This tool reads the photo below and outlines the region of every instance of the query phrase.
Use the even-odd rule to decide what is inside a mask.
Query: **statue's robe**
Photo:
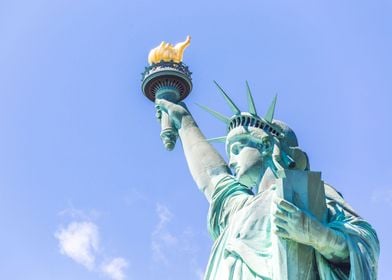
[[[255,194],[248,188],[242,185],[234,177],[228,176],[218,182],[212,198],[208,216],[209,231],[214,243],[205,275],[205,280],[254,279],[269,279],[278,280],[273,274],[273,266],[279,265],[272,254],[272,237],[271,209],[274,205],[273,200],[276,195],[274,185],[264,186],[261,191]],[[328,209],[326,226],[343,233],[346,238],[350,254],[349,260],[341,263],[335,263],[328,260],[321,254],[315,250],[315,260],[317,265],[319,279],[353,279],[357,280],[364,279],[377,279],[377,261],[379,253],[379,243],[375,232],[369,224],[358,216],[335,189],[325,183],[326,203]]]

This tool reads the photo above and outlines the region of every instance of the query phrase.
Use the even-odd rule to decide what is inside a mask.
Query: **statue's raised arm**
[[[230,170],[222,157],[209,142],[208,142],[184,104],[176,104],[163,99],[157,100],[158,109],[165,111],[174,124],[179,133],[186,159],[191,173],[198,187],[205,195],[208,201],[210,201],[215,188],[216,183],[222,178],[231,174]]]

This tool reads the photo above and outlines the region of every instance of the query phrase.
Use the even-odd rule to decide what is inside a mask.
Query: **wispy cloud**
[[[390,206],[392,206],[392,188],[377,188],[379,189],[374,189],[371,195],[371,201],[374,203],[385,203],[389,205]]]
[[[137,188],[130,188],[124,197],[123,199],[126,205],[131,206],[138,202],[148,202],[148,199],[146,195],[138,190]]]
[[[173,215],[169,209],[164,205],[158,203],[156,206],[156,212],[158,216],[159,220],[158,225],[157,223],[156,230],[159,231],[160,231],[172,220],[173,216]]]
[[[99,236],[98,227],[94,223],[90,222],[71,222],[66,228],[62,228],[54,234],[57,239],[58,239],[61,253],[69,257],[78,263],[86,267],[87,269],[92,270],[95,264],[95,254],[98,250],[99,246]]]
[[[153,255],[153,259],[158,262],[168,265],[168,259],[164,251],[164,248],[170,247],[177,244],[178,240],[174,235],[170,233],[167,227],[168,223],[172,220],[173,215],[167,207],[161,204],[157,204],[156,208],[156,212],[158,216],[158,222],[152,234],[151,247]]]
[[[198,260],[199,247],[197,246],[197,242],[195,242],[196,236],[195,232],[189,227],[182,232],[182,233],[179,239],[180,241],[180,247],[181,253],[187,256],[188,261],[190,269],[190,273],[194,275],[195,279],[202,280],[204,279],[204,272],[199,263]]]
[[[195,274],[196,272],[196,278],[200,280],[203,280],[204,278],[204,272],[201,268],[197,268],[199,269],[196,269]]]
[[[71,200],[67,201],[68,207],[59,212],[59,216],[64,216],[72,218],[74,220],[95,220],[99,218],[100,214],[97,210],[93,209],[87,212],[81,210],[74,207],[74,206]]]
[[[200,266],[197,257],[199,250],[197,245],[195,232],[189,227],[176,232],[171,223],[174,218],[173,214],[168,207],[162,204],[156,204],[156,213],[158,220],[151,237],[151,247],[153,260],[158,264],[163,265],[170,270],[177,266],[178,263],[174,263],[175,265],[171,266],[174,261],[178,261],[178,258],[182,259],[186,262],[182,263],[189,267],[189,275],[194,275],[189,279],[203,279],[203,270]]]
[[[104,263],[101,267],[102,272],[110,278],[114,280],[124,280],[125,278],[125,274],[124,270],[128,267],[128,264],[126,260],[122,258],[118,257],[119,258],[115,258],[108,262]]]

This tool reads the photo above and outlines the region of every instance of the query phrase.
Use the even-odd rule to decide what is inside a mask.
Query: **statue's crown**
[[[243,126],[246,127],[252,127],[261,129],[270,134],[276,137],[280,138],[281,134],[278,128],[261,118],[260,117],[251,115],[246,112],[241,112],[240,115],[236,115],[231,118],[228,127],[228,131],[229,131],[237,127]]]
[[[238,127],[251,127],[261,129],[270,135],[279,138],[283,138],[284,135],[280,127],[274,124],[273,125],[273,120],[277,96],[275,96],[266,114],[262,117],[258,116],[254,102],[248,83],[246,81],[247,93],[249,107],[248,112],[242,112],[216,81],[213,81],[216,85],[234,114],[232,117],[227,117],[203,105],[198,105],[202,108],[211,114],[218,119],[224,122],[227,126],[228,132]],[[226,136],[222,137],[212,138],[208,141],[215,142],[226,142]]]

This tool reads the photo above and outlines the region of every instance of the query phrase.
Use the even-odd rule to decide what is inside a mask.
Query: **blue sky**
[[[246,110],[245,80],[249,80],[259,112],[265,112],[274,95],[279,93],[275,117],[288,123],[296,132],[301,146],[309,155],[312,169],[322,171],[324,179],[342,192],[348,202],[376,228],[381,244],[378,279],[390,279],[389,265],[392,260],[391,220],[389,214],[392,209],[392,188],[389,177],[392,173],[390,142],[391,137],[392,47],[392,5],[390,1],[216,1],[56,0],[14,1],[0,0],[0,278],[20,280],[105,279],[200,279],[208,259],[211,242],[206,229],[207,203],[191,179],[179,143],[173,152],[166,152],[161,143],[153,105],[141,93],[140,75],[147,63],[148,51],[163,40],[175,43],[191,34],[192,42],[183,59],[193,73],[194,88],[186,102],[207,137],[224,136],[225,127],[193,104],[201,103],[229,115],[229,111],[213,84],[215,78],[241,107]]]

